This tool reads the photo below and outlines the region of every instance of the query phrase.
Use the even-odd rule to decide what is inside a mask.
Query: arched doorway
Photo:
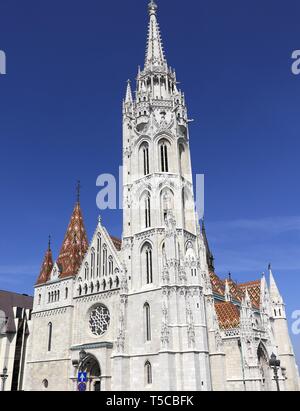
[[[87,374],[88,381],[87,386],[87,391],[101,391],[101,371],[99,363],[96,358],[92,355],[87,355],[85,359],[83,361],[80,367],[80,371],[82,372],[86,372]]]
[[[261,342],[258,347],[257,355],[258,359],[258,363],[261,379],[261,390],[264,391],[271,391],[271,382],[270,373],[269,360],[268,356],[267,351],[263,344]]]

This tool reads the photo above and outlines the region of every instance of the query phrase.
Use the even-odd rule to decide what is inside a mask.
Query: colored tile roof
[[[50,247],[49,247],[45,255],[45,256],[41,269],[40,274],[37,281],[36,285],[38,285],[45,284],[50,278],[51,273],[53,268],[53,262],[52,253]]]
[[[240,284],[239,286],[244,293],[245,293],[246,289],[248,290],[248,293],[252,303],[254,307],[255,308],[259,309],[260,305],[261,293],[261,281],[259,280],[255,281],[249,282],[248,283]]]
[[[110,237],[117,251],[120,251],[122,246],[122,241],[119,239],[115,237],[111,236]]]
[[[258,280],[241,284],[238,284],[231,279],[227,279],[230,289],[231,297],[235,300],[241,303],[247,288],[253,307],[254,308],[259,309],[260,305],[261,285],[260,279]],[[214,294],[224,297],[225,293],[225,281],[220,279],[216,273],[210,271],[210,276],[212,287]]]
[[[60,278],[63,278],[76,275],[79,269],[83,259],[88,249],[88,242],[81,209],[79,201],[77,202],[71,217],[70,221],[63,243],[57,263],[60,270]]]
[[[223,302],[219,303],[215,303],[215,308],[219,323],[221,329],[230,329],[239,327],[240,323],[240,312],[238,307],[232,303],[228,302]]]

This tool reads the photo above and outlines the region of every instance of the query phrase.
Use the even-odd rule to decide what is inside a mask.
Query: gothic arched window
[[[50,352],[52,347],[52,335],[53,327],[51,321],[48,325],[48,352]]]
[[[98,278],[100,275],[101,259],[101,237],[102,236],[98,235],[97,240],[97,274],[96,274]]]
[[[149,174],[150,173],[150,169],[149,164],[150,164],[149,159],[149,144],[147,143],[143,143],[140,150],[140,156],[141,162],[143,166],[142,171],[145,176]]]
[[[116,289],[117,288],[119,287],[119,280],[118,275],[115,280]]]
[[[147,228],[151,227],[151,202],[150,195],[147,195],[145,199],[145,228]]]
[[[65,299],[69,298],[68,297],[68,288],[65,288]]]
[[[85,280],[89,279],[88,278],[88,273],[89,267],[87,262],[85,265],[85,275],[84,273],[85,277]]]
[[[161,199],[160,198],[161,203],[162,223],[162,225],[165,225],[168,213],[168,211],[173,210],[174,210],[174,195],[172,191],[168,188],[166,188],[162,190],[160,195]]]
[[[148,243],[147,243],[143,246],[142,251],[142,257],[143,261],[142,262],[142,266],[145,267],[145,274],[146,284],[151,284],[153,281],[153,267],[152,252],[152,248],[150,244]]]
[[[91,251],[91,278],[94,278],[95,268],[95,251],[93,248]]]
[[[145,364],[145,384],[147,385],[151,385],[152,383],[152,367],[150,362],[148,360]]]
[[[151,341],[151,314],[150,307],[148,303],[145,303],[144,308],[144,320],[145,338],[146,342]]]
[[[168,143],[166,140],[162,140],[159,145],[160,155],[161,172],[169,172],[169,167],[168,148]]]
[[[103,247],[103,275],[106,276],[107,274],[107,247],[105,244]]]
[[[109,275],[112,275],[113,273],[113,258],[111,255],[109,258]]]

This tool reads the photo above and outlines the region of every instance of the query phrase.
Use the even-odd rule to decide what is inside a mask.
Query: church
[[[25,373],[25,390],[38,391],[78,391],[78,372],[87,373],[87,391],[226,391],[299,390],[299,376],[288,327],[284,302],[277,286],[270,265],[269,276],[239,285],[230,278],[223,280],[217,275],[204,224],[199,222],[195,207],[190,150],[189,119],[184,93],[179,89],[175,71],[168,65],[157,19],[158,6],[151,0],[148,6],[149,18],[148,38],[144,68],[138,70],[134,95],[129,81],[123,105],[123,232],[121,240],[110,236],[99,217],[92,240],[88,241],[79,197],[76,202],[58,258],[54,261],[49,244],[35,287],[33,313],[28,323],[29,337]],[[277,377],[269,363],[273,353],[280,362]]]

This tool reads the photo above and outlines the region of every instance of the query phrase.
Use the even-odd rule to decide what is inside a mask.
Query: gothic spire
[[[214,272],[215,270],[214,263],[214,259],[213,255],[210,250],[208,240],[207,238],[205,224],[204,219],[203,217],[202,224],[202,235],[204,243],[206,250],[206,255],[208,267],[210,272]]]
[[[70,220],[65,236],[64,240],[57,263],[60,270],[60,278],[63,278],[76,275],[77,272],[80,267],[82,261],[88,249],[88,241],[81,209],[78,197]]]
[[[39,285],[44,284],[49,280],[51,272],[52,272],[53,265],[53,261],[51,247],[51,239],[49,235],[48,247],[42,265],[38,279],[36,285]]]
[[[158,7],[154,0],[151,0],[148,6],[149,14],[150,18],[148,32],[147,45],[145,63],[145,69],[151,69],[155,66],[166,67],[166,61],[164,53],[160,31],[159,25],[157,19],[157,11]]]
[[[269,266],[270,285],[270,294],[271,300],[278,303],[282,303],[282,298],[276,283],[275,279],[273,275],[271,264]]]
[[[125,103],[132,103],[133,99],[132,96],[131,83],[129,79],[127,82],[127,87],[126,94]]]

